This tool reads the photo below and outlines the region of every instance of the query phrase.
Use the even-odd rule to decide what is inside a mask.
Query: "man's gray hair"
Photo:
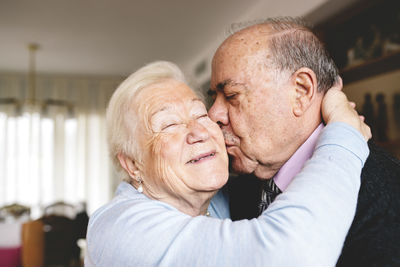
[[[141,68],[132,74],[122,82],[113,94],[111,98],[106,112],[107,138],[109,148],[110,156],[117,171],[119,176],[122,180],[129,181],[130,178],[120,165],[117,156],[121,153],[140,163],[141,161],[141,154],[136,137],[136,131],[140,114],[136,114],[132,108],[133,101],[138,93],[142,90],[151,85],[156,84],[168,79],[172,79],[186,83],[183,72],[173,63],[164,61],[156,61]]]
[[[311,30],[311,26],[306,23],[302,18],[284,17],[278,17],[276,18],[270,18],[263,20],[257,20],[249,22],[236,24],[232,24],[231,29],[229,33],[232,35],[237,32],[246,28],[256,25],[268,25],[272,32],[269,39],[269,48],[271,57],[267,63],[277,68],[278,71],[288,71],[293,73],[302,67],[310,68],[316,74],[319,92],[325,92],[337,82],[339,73],[337,67],[324,45]]]

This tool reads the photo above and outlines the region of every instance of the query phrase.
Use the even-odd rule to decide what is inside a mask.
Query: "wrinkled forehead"
[[[135,96],[134,103],[135,109],[138,115],[147,120],[151,119],[152,115],[162,110],[167,110],[181,107],[191,105],[194,100],[201,103],[201,99],[197,96],[195,92],[185,84],[179,81],[171,79],[167,79],[150,85],[144,88]]]
[[[269,68],[268,59],[270,56],[268,48],[268,31],[263,28],[258,30],[251,30],[245,29],[229,37],[218,49],[213,59],[212,64],[211,87],[214,88],[219,84],[231,80],[236,83],[244,83],[248,82],[248,79],[255,79],[255,77],[263,77],[257,74],[264,73]],[[252,34],[253,32],[257,32],[257,34]]]

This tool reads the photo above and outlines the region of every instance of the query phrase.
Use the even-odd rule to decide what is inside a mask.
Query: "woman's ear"
[[[293,86],[294,86],[293,95],[294,95],[292,103],[293,113],[296,117],[302,116],[306,110],[310,107],[317,93],[317,79],[315,73],[311,69],[303,67],[296,71],[292,76]]]
[[[132,179],[135,179],[136,175],[135,174],[138,170],[138,169],[134,161],[129,157],[122,153],[118,153],[117,157],[122,167],[129,175]]]

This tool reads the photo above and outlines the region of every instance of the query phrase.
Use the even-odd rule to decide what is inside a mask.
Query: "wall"
[[[375,76],[345,85],[344,90],[350,100],[354,101],[357,105],[357,109],[360,111],[362,110],[362,106],[364,102],[364,95],[369,92],[372,96],[372,102],[374,103],[374,107],[375,113],[377,108],[375,98],[378,93],[383,93],[385,96],[385,102],[387,106],[389,127],[388,132],[389,140],[396,141],[400,139],[400,130],[399,126],[400,122],[398,117],[395,117],[393,103],[394,94],[400,94],[400,70],[396,70],[391,72],[380,75]]]

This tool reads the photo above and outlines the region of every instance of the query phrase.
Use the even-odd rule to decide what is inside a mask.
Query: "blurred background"
[[[279,16],[303,16],[314,25],[318,36],[324,41],[339,67],[344,81],[344,90],[350,99],[356,102],[359,112],[364,114],[373,131],[375,141],[400,158],[400,3],[394,0],[263,0],[222,0],[218,1],[170,0],[129,1],[125,0],[0,0],[0,266],[78,266],[85,247],[84,240],[88,216],[111,199],[118,183],[108,157],[105,132],[105,113],[108,100],[120,82],[138,68],[155,60],[167,60],[175,62],[184,70],[193,88],[204,93],[209,88],[211,58],[215,50],[224,39],[231,23]],[[56,251],[66,251],[61,256]]]

